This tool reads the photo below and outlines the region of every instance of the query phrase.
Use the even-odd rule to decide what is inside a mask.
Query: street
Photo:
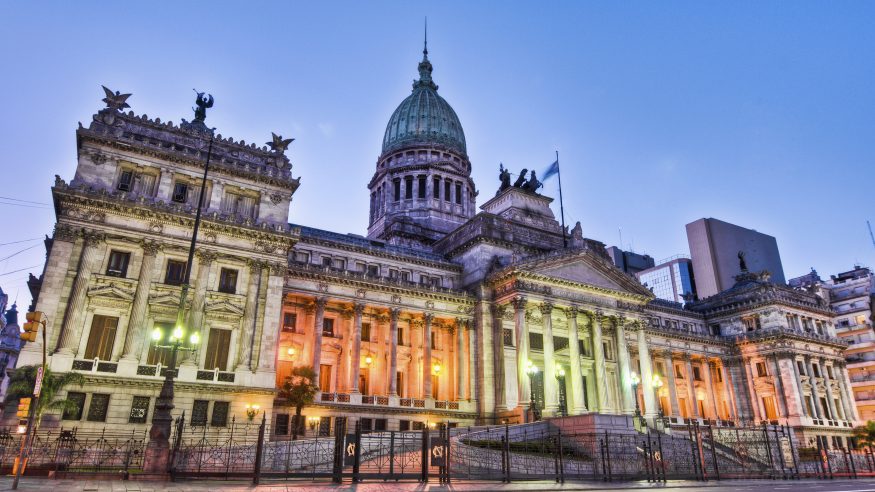
[[[875,492],[875,479],[841,480],[806,480],[792,481],[748,480],[703,482],[689,481],[672,481],[658,486],[647,482],[579,482],[560,485],[553,482],[544,481],[504,484],[496,482],[459,482],[446,485],[431,483],[425,485],[415,482],[384,483],[377,482],[333,484],[324,482],[295,481],[268,483],[256,486],[243,482],[201,481],[180,482],[55,480],[27,477],[22,479],[18,490],[30,491],[85,492],[162,492],[203,491],[285,491],[306,492],[329,491],[381,492],[398,491],[434,492],[441,491],[555,491],[617,491],[651,489],[659,489],[665,491],[687,491],[706,490],[735,492],[767,490],[771,492],[792,491],[812,491],[823,492],[842,491]],[[0,490],[11,490],[12,477],[0,478]]]

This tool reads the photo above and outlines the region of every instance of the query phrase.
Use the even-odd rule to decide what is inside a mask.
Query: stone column
[[[666,363],[668,386],[670,397],[671,415],[674,416],[682,416],[681,415],[677,393],[677,386],[675,374],[675,369],[673,359],[673,355],[671,350],[664,350],[664,356]]]
[[[641,381],[645,407],[645,417],[652,419],[658,415],[656,397],[653,386],[653,373],[648,343],[646,337],[645,327],[639,324],[637,334],[639,360],[641,368]]]
[[[456,400],[464,400],[466,393],[466,382],[467,378],[466,355],[465,350],[466,346],[465,341],[465,327],[467,321],[457,317],[455,330],[456,342],[456,377],[457,381],[456,396]]]
[[[776,402],[782,415],[786,418],[790,418],[790,412],[789,405],[786,394],[787,394],[783,382],[782,374],[777,354],[773,354],[773,361],[775,369],[775,373],[773,379],[775,381],[776,395]]]
[[[722,373],[724,398],[727,402],[728,412],[729,413],[728,418],[732,420],[737,420],[739,417],[739,409],[735,394],[731,375],[728,366],[724,363],[722,363],[715,368]]]
[[[36,310],[45,313],[47,317],[45,328],[48,354],[54,350],[58,341],[59,329],[63,323],[63,317],[57,315],[65,280],[67,276],[76,239],[76,233],[73,228],[62,224],[56,224],[51,248],[48,255],[42,281],[41,292],[36,302]],[[42,363],[43,342],[41,337],[37,337],[35,342],[24,344],[19,355],[18,366]]]
[[[468,401],[479,400],[477,390],[477,374],[479,373],[478,364],[479,364],[477,336],[478,332],[476,328],[479,320],[475,319],[473,320],[468,320],[466,328],[466,333],[468,349],[467,365],[468,371],[468,380],[469,388],[466,396]]]
[[[849,375],[844,361],[839,361],[837,365],[838,371],[839,372],[838,377],[841,387],[844,393],[844,400],[848,409],[846,413],[848,420],[855,422],[860,420],[853,394],[849,385],[850,381]]]
[[[529,376],[526,372],[526,364],[529,359],[529,339],[528,328],[525,317],[526,298],[522,297],[516,297],[513,301],[514,311],[515,333],[517,344],[517,355],[516,359],[517,367],[518,389],[518,401],[521,407],[529,408],[531,404],[531,391],[530,387]]]
[[[286,275],[288,271],[288,261],[272,262],[269,269],[265,271],[265,277],[262,281],[266,292],[263,299],[262,320],[256,347],[259,356],[257,360],[257,372],[264,373],[276,372],[277,354],[276,348],[279,343],[279,328],[278,324],[281,320],[284,294],[283,289]]]
[[[761,420],[765,420],[766,416],[761,406],[761,400],[757,395],[754,385],[754,381],[750,364],[750,360],[743,358],[742,360],[743,370],[747,377],[749,399],[751,403],[751,407],[754,414],[754,419],[758,421]]]
[[[83,320],[86,309],[87,293],[91,277],[98,267],[98,263],[101,255],[105,238],[102,233],[86,233],[83,238],[83,245],[79,265],[69,298],[58,350],[61,355],[75,356],[80,342]]]
[[[805,402],[805,397],[803,391],[803,387],[801,377],[796,360],[791,358],[789,361],[791,365],[795,381],[799,395],[800,413],[801,416],[810,416],[806,407]]]
[[[602,336],[602,323],[603,315],[601,311],[598,311],[592,315],[592,338],[595,369],[596,397],[597,396],[598,411],[602,413],[607,409],[608,396],[607,389],[607,381],[604,350]]]
[[[503,335],[504,331],[503,320],[507,307],[499,305],[491,305],[493,332],[493,370],[494,376],[490,381],[484,380],[484,385],[494,381],[495,412],[502,412],[507,410],[507,394],[505,369]],[[517,361],[519,361],[519,354],[517,351]],[[517,344],[517,350],[519,350],[519,344]]]
[[[250,269],[246,295],[246,303],[244,309],[240,338],[238,346],[237,363],[236,371],[251,370],[252,340],[254,332],[258,303],[258,292],[260,283],[261,269],[261,262],[253,260],[249,262]]]
[[[558,383],[556,375],[556,366],[554,358],[554,346],[552,324],[552,318],[553,304],[544,302],[539,307],[542,314],[543,338],[544,364],[544,388],[545,392],[544,399],[544,417],[550,417],[555,416],[558,412],[559,407],[558,394]]]
[[[569,350],[570,366],[569,370],[571,379],[571,399],[572,406],[570,414],[572,415],[582,414],[587,412],[586,404],[583,400],[582,384],[583,384],[581,368],[579,340],[577,319],[578,311],[577,307],[572,306],[565,311],[568,320],[569,342]]]
[[[319,385],[320,377],[321,356],[323,332],[324,311],[327,301],[327,297],[320,297],[315,300],[314,331],[314,339],[312,363],[314,374],[314,384]]]
[[[354,303],[354,315],[352,339],[352,350],[350,356],[350,387],[352,393],[360,393],[359,383],[361,356],[361,342],[362,320],[362,315],[366,305],[360,303]]]
[[[743,373],[737,377],[733,375],[733,371],[738,369],[737,361],[731,362],[726,359],[726,365],[723,366],[724,371],[725,385],[728,390],[732,404],[733,418],[737,421],[746,417],[746,411],[743,392],[736,391],[740,387],[735,384],[741,382],[736,379],[744,380]],[[743,381],[741,387],[743,390]],[[737,423],[735,425],[741,425]]]
[[[703,364],[704,375],[706,386],[706,390],[711,398],[710,407],[711,405],[711,418],[716,419],[720,419],[719,414],[716,393],[714,390],[712,378],[712,373],[713,363],[706,357]]]
[[[826,360],[824,359],[820,359],[820,365],[822,372],[824,383],[828,407],[831,418],[831,420],[839,420],[839,416],[835,406],[828,370],[825,364]]]
[[[159,243],[152,241],[143,241],[143,257],[138,278],[138,282],[131,310],[131,314],[124,339],[123,359],[139,360],[141,349],[141,344],[145,334],[145,322],[148,305],[148,299],[152,281],[157,253],[160,248]]]
[[[684,358],[685,364],[688,387],[688,391],[691,409],[691,415],[694,417],[700,417],[698,407],[695,391],[694,377],[692,367],[690,354],[686,354]]]
[[[423,381],[422,387],[423,391],[423,398],[434,398],[432,391],[432,382],[431,378],[432,364],[431,339],[433,314],[429,313],[425,313],[424,317],[423,342],[423,369],[422,373]]]
[[[389,396],[398,396],[397,387],[397,362],[398,340],[398,320],[400,312],[400,309],[396,308],[390,308],[390,359],[389,382]]]
[[[616,323],[615,333],[616,337],[617,354],[619,366],[619,378],[622,403],[622,412],[627,415],[634,414],[636,396],[633,395],[631,377],[630,359],[625,335],[624,318],[619,318]],[[642,383],[643,381],[643,368],[642,370]],[[641,356],[643,366],[643,356]]]
[[[811,388],[811,397],[812,407],[814,411],[814,418],[819,419],[824,419],[823,412],[820,405],[816,381],[814,375],[813,365],[810,357],[805,355],[806,367]]]
[[[207,334],[203,332],[203,323],[206,292],[209,279],[210,268],[217,255],[216,253],[208,250],[197,250],[198,266],[198,271],[195,282],[192,304],[188,319],[188,332],[193,333],[198,332],[202,343],[208,343]],[[186,359],[186,363],[197,365],[198,362],[196,358],[198,352],[192,351]]]

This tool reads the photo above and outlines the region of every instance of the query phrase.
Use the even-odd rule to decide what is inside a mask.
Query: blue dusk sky
[[[38,239],[51,232],[54,221],[50,189],[56,174],[70,181],[76,165],[75,128],[103,106],[101,84],[128,93],[133,112],[167,120],[192,119],[193,88],[214,94],[216,102],[206,121],[223,135],[261,144],[274,132],[296,139],[289,153],[301,185],[291,205],[290,222],[346,233],[366,233],[369,197],[366,185],[373,173],[388,116],[410,91],[422,50],[423,18],[428,16],[430,57],[439,91],[455,109],[464,127],[480,205],[496,192],[499,161],[516,172],[523,167],[542,171],[560,152],[567,224],[581,221],[585,235],[615,246],[622,227],[622,246],[660,258],[688,252],[684,224],[702,217],[714,217],[776,236],[787,278],[807,273],[812,266],[825,277],[860,264],[875,265],[866,219],[875,220],[870,202],[875,140],[875,28],[875,2],[340,2],[6,2],[0,3],[0,86],[3,237],[0,242],[0,286],[22,305],[28,304],[27,272],[40,273],[45,252]],[[558,197],[556,179],[548,182],[543,193]]]

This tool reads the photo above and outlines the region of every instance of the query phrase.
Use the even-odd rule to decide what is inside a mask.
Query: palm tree
[[[853,429],[853,434],[856,440],[858,447],[866,446],[870,448],[875,447],[875,421],[869,420],[864,424]]]
[[[303,424],[301,417],[302,411],[305,406],[313,403],[316,394],[320,389],[314,382],[316,376],[314,371],[311,367],[303,366],[298,366],[293,368],[290,376],[287,376],[278,393],[278,397],[285,400],[287,406],[295,406],[295,417],[292,424],[293,430],[293,435],[292,439],[296,440],[299,432],[303,432]]]
[[[35,410],[34,429],[38,428],[43,414],[47,412],[64,412],[77,410],[77,404],[71,400],[55,398],[68,386],[75,384],[82,386],[84,382],[84,378],[80,373],[70,372],[55,374],[47,368],[44,373],[39,401]],[[11,375],[6,397],[6,403],[25,397],[29,397],[33,395],[38,365],[18,367]]]

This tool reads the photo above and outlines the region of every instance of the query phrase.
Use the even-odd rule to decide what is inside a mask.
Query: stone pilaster
[[[495,412],[502,412],[507,410],[507,395],[505,369],[503,335],[504,330],[503,325],[503,319],[507,306],[492,305],[491,310],[492,330],[490,330],[492,338],[490,346],[493,352],[490,360],[492,361],[493,375],[492,379],[484,379],[489,373],[488,366],[484,366],[484,373],[483,388],[486,389],[488,384],[494,384],[494,406]],[[493,393],[484,391],[484,399],[487,393]],[[486,346],[485,340],[482,345]]]
[[[538,307],[542,315],[543,337],[544,365],[544,386],[545,392],[544,399],[545,407],[543,413],[544,417],[551,417],[557,414],[559,408],[558,393],[558,383],[556,373],[556,366],[554,358],[554,346],[552,324],[552,313],[554,306],[550,303],[543,303]]]
[[[602,336],[602,328],[603,316],[600,311],[592,314],[592,340],[595,368],[595,378],[598,412],[603,413],[607,410],[608,396],[608,385],[606,372],[605,359]]]
[[[456,318],[456,325],[455,333],[456,341],[456,400],[464,400],[466,392],[467,369],[466,364],[467,356],[466,358],[465,329],[466,321],[460,318]]]
[[[349,386],[354,394],[360,393],[359,382],[361,358],[361,345],[362,317],[365,307],[361,302],[354,305],[354,314],[352,340],[352,350],[350,354],[350,379]]]
[[[76,232],[72,227],[62,224],[56,224],[51,248],[48,254],[44,271],[41,290],[36,305],[36,310],[46,314],[46,336],[49,350],[56,346],[60,335],[59,331],[63,324],[63,316],[59,312],[62,291],[67,276],[76,239]],[[42,337],[37,337],[35,342],[24,344],[19,357],[18,366],[42,363]]]
[[[154,273],[157,253],[160,249],[160,244],[153,241],[144,241],[143,246],[143,257],[138,278],[138,282],[131,310],[131,314],[124,337],[123,358],[130,360],[138,360],[142,349],[141,345],[145,335],[145,326],[146,312],[148,308],[148,299]]]
[[[620,392],[622,401],[622,412],[627,415],[634,414],[636,396],[633,395],[633,387],[631,377],[631,365],[628,347],[625,335],[625,319],[621,317],[616,320],[615,334],[617,350],[617,356],[619,367]],[[644,388],[645,399],[648,390]],[[642,366],[642,383],[644,379]],[[644,355],[641,356],[643,366]],[[639,342],[639,354],[641,352]]]
[[[389,396],[398,396],[397,381],[397,365],[398,359],[397,355],[398,349],[398,320],[400,313],[400,309],[396,308],[392,308],[390,311],[390,368],[388,378],[389,376]]]
[[[809,378],[809,384],[811,388],[811,401],[815,419],[826,419],[820,405],[820,399],[818,394],[816,381],[814,375],[813,365],[810,356],[805,356],[806,367]]]
[[[427,312],[423,317],[424,324],[423,325],[423,385],[422,383],[423,398],[432,398],[436,395],[432,395],[432,352],[431,341],[433,314]]]
[[[246,302],[242,322],[240,339],[238,345],[237,364],[236,371],[251,371],[251,361],[253,341],[256,318],[261,271],[261,263],[257,261],[250,261],[249,278],[246,295]]]
[[[288,269],[288,264],[284,262],[270,263],[268,279],[265,283],[267,291],[265,295],[261,333],[258,343],[258,372],[276,373],[276,350],[279,340],[279,326],[277,322],[281,319],[282,313],[284,280]],[[275,376],[267,375],[264,380],[266,381]]]
[[[84,233],[83,244],[78,270],[73,285],[68,303],[58,350],[59,355],[75,356],[78,349],[82,331],[89,283],[93,273],[97,270],[104,244],[104,235],[100,233]]]
[[[638,350],[641,369],[641,382],[645,405],[645,416],[650,420],[658,415],[656,397],[653,386],[653,374],[650,354],[644,326],[639,325],[637,333]]]
[[[574,415],[586,413],[587,411],[583,396],[583,382],[581,368],[578,325],[577,320],[578,308],[573,306],[565,311],[568,322],[569,340],[569,350],[570,366],[569,370],[571,379],[571,398],[572,402],[571,414]]]
[[[517,356],[518,400],[523,407],[529,408],[531,404],[531,388],[528,374],[526,372],[527,362],[529,359],[529,335],[525,309],[527,302],[526,298],[522,297],[518,297],[513,300],[514,313],[515,333],[517,344]]]
[[[824,382],[827,403],[831,420],[839,420],[839,415],[836,408],[828,371],[825,363],[825,359],[820,359],[820,365]]]
[[[321,356],[322,347],[324,312],[327,301],[327,297],[320,297],[315,300],[314,327],[314,339],[312,363],[314,374],[314,383],[318,385],[320,380]]]
[[[679,402],[677,394],[677,385],[675,368],[673,358],[673,354],[671,350],[665,350],[664,355],[667,374],[668,386],[670,398],[670,410],[672,416],[682,416],[679,407]]]

